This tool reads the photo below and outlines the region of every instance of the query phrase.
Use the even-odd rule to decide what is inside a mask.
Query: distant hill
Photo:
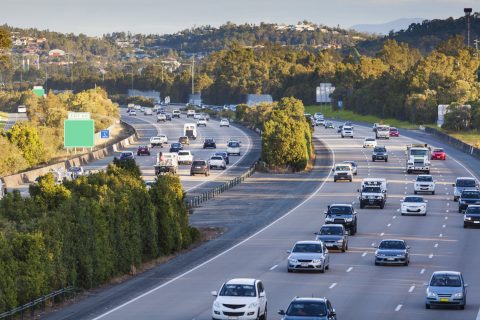
[[[407,29],[410,24],[415,23],[421,23],[426,19],[420,18],[403,18],[381,24],[360,24],[352,26],[351,28],[359,32],[363,32],[370,33],[387,35],[391,31],[399,31],[403,29]]]
[[[381,49],[385,40],[389,39],[393,39],[399,42],[407,43],[411,47],[419,49],[423,53],[428,53],[435,49],[440,43],[455,35],[460,35],[465,36],[466,32],[466,27],[465,16],[455,19],[451,17],[447,19],[426,20],[419,23],[413,23],[403,30],[391,33],[383,37],[361,41],[356,47],[361,54],[373,55]],[[473,39],[478,39],[480,36],[480,18],[479,13],[474,13],[471,18],[471,43],[473,46]]]

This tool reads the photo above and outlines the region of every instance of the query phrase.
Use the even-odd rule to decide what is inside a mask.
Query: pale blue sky
[[[194,26],[207,25],[217,26],[229,21],[237,23],[257,23],[261,22],[294,23],[298,21],[307,20],[331,26],[349,27],[356,24],[388,22],[400,18],[415,18],[419,17],[429,19],[437,18],[458,17],[463,15],[463,7],[472,7],[474,11],[480,11],[480,2],[470,0],[267,0],[177,0],[171,1],[159,0],[13,0],[0,0],[0,24],[7,24],[19,27],[33,27],[62,32],[84,33],[88,35],[99,35],[115,31],[130,31],[136,33],[171,33]]]

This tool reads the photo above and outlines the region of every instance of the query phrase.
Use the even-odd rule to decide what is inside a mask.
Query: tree
[[[25,169],[29,166],[22,154],[21,150],[17,146],[13,144],[4,136],[0,136],[0,176],[4,176],[12,174]]]
[[[46,161],[45,156],[45,151],[43,143],[40,139],[38,133],[37,129],[31,124],[27,122],[18,122],[6,133],[11,143],[17,146],[21,152],[23,156],[30,166],[33,166],[42,162]]]

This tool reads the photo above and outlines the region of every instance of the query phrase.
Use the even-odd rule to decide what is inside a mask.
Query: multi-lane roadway
[[[371,149],[362,149],[363,137],[374,135],[370,128],[356,126],[354,139],[342,139],[335,130],[320,128],[314,134],[329,146],[334,161],[355,160],[359,165],[359,172],[352,183],[346,182],[334,183],[331,175],[319,183],[318,188],[301,203],[267,226],[214,257],[179,275],[159,279],[156,286],[127,300],[118,301],[118,305],[102,311],[95,310],[89,319],[211,319],[211,306],[213,299],[209,293],[219,288],[224,281],[237,277],[248,277],[262,279],[266,288],[268,300],[269,319],[279,319],[276,310],[286,308],[293,296],[327,296],[332,302],[340,319],[479,319],[480,284],[478,275],[480,230],[463,228],[462,214],[457,213],[457,203],[453,201],[451,184],[457,176],[468,176],[473,174],[464,164],[449,157],[446,161],[433,161],[431,173],[437,181],[436,195],[424,195],[428,201],[428,216],[400,216],[400,201],[405,195],[413,193],[413,182],[415,175],[407,175],[405,171],[405,145],[415,141],[404,136],[384,141],[389,153],[389,162],[371,162]],[[346,253],[331,252],[331,268],[324,274],[300,273],[286,273],[286,252],[296,241],[314,239],[314,234],[324,222],[323,212],[330,203],[353,203],[358,213],[358,233],[350,238],[349,249]],[[461,270],[469,286],[466,310],[426,310],[424,305],[425,291],[424,284],[435,270]],[[384,238],[397,238],[406,240],[411,248],[411,262],[408,267],[374,266],[374,247]],[[388,181],[388,199],[385,209],[370,208],[362,209],[358,207],[357,192],[361,179],[366,177],[385,177]]]

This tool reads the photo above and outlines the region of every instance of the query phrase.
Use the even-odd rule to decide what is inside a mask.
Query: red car
[[[434,160],[446,160],[446,154],[444,150],[440,148],[436,148],[438,149],[434,149],[431,155],[431,159]]]
[[[389,136],[392,137],[399,137],[400,134],[399,133],[398,129],[394,127],[390,127]]]
[[[139,146],[137,150],[137,156],[143,155],[147,155],[150,156],[150,151],[148,146]]]

